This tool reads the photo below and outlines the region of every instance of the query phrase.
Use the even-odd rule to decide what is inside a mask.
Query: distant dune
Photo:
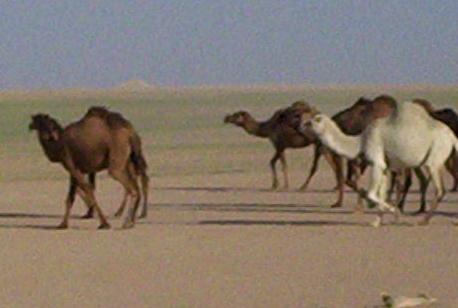
[[[131,80],[123,83],[113,88],[114,90],[133,91],[148,91],[156,89],[156,87],[142,80]]]
[[[162,86],[152,85],[142,80],[130,80],[110,88],[93,88],[89,87],[83,88],[46,89],[18,89],[0,90],[0,102],[13,99],[26,100],[39,100],[57,98],[65,98],[72,99],[94,97],[141,97],[155,95],[176,95],[180,96],[187,95],[212,95],[225,92],[232,93],[279,93],[309,91],[356,91],[372,93],[380,93],[397,91],[419,92],[453,91],[458,90],[458,85],[411,84],[391,84],[369,85],[345,84],[332,84],[318,85],[305,83],[301,84],[270,84],[236,85],[212,85],[190,86]]]

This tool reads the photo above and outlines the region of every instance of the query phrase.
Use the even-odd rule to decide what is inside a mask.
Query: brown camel
[[[139,137],[125,119],[120,115],[115,113],[103,112],[104,108],[96,107],[89,110],[87,114],[80,120],[69,125],[64,130],[57,121],[48,115],[44,114],[39,114],[32,116],[32,121],[29,127],[32,130],[37,130],[39,141],[46,155],[51,162],[60,162],[70,175],[70,181],[65,213],[59,228],[67,228],[70,212],[78,189],[88,208],[94,208],[100,219],[100,229],[106,229],[110,227],[95,198],[93,186],[86,181],[84,174],[92,174],[108,168],[109,175],[122,184],[125,190],[132,197],[133,201],[130,211],[123,226],[124,228],[133,227],[135,220],[135,214],[140,201],[140,191],[132,169],[140,170],[146,168],[141,149],[141,143]]]
[[[130,160],[138,159],[139,161],[135,163],[131,162],[128,165],[132,174],[140,178],[143,198],[143,207],[139,218],[143,218],[147,217],[148,195],[149,177],[147,174],[147,164],[142,154],[137,158],[133,155]],[[104,107],[90,107],[85,116],[86,117],[96,116],[110,123],[117,123],[124,125],[128,129],[133,131],[136,136],[140,148],[141,150],[141,140],[134,128],[132,124],[119,113],[110,111]],[[121,216],[127,204],[129,194],[125,190],[123,199],[119,208],[115,213],[115,217]],[[95,175],[89,174],[89,178],[91,183],[95,189]],[[94,208],[90,208],[85,216],[90,216]],[[90,179],[92,175],[94,179]]]
[[[282,109],[276,111],[270,119],[262,122],[256,121],[247,111],[239,111],[225,117],[223,122],[233,124],[244,129],[248,134],[263,138],[268,138],[271,142],[275,149],[275,153],[270,162],[272,174],[272,189],[278,188],[278,180],[276,168],[276,163],[280,158],[284,179],[284,185],[285,189],[289,187],[287,162],[284,153],[286,149],[291,148],[295,149],[302,148],[316,144],[317,139],[313,133],[305,134],[298,133],[296,129],[289,125],[292,119],[311,117],[318,112],[307,103],[302,101],[294,102],[290,107]],[[342,172],[336,168],[340,167],[336,162],[332,154],[328,151],[324,150],[322,153],[336,173],[336,178]],[[336,204],[341,204],[342,200],[342,196],[340,194]],[[312,169],[316,168],[312,166]]]

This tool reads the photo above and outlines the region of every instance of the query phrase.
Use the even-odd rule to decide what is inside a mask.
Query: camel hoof
[[[415,216],[421,214],[422,214],[426,212],[425,210],[420,209],[420,210],[414,212],[411,214]]]
[[[91,219],[95,216],[92,214],[88,213],[86,214],[81,216],[81,219]]]
[[[301,185],[303,186],[299,187],[298,191],[303,192],[305,192],[307,189],[307,185]]]
[[[139,218],[146,218],[147,217],[147,213],[145,212],[146,213],[141,213],[139,216]]]
[[[68,228],[68,224],[64,223],[59,224],[56,228],[56,229],[60,229],[61,230],[66,229]]]
[[[331,208],[341,208],[342,206],[343,205],[339,202],[333,204],[332,203]]]
[[[111,228],[110,224],[106,223],[101,224],[98,228],[100,230],[106,230]]]
[[[125,229],[129,229],[133,228],[135,224],[134,223],[133,221],[127,221],[123,224],[122,228]]]
[[[114,217],[119,218],[122,214],[122,212],[116,212],[114,215]]]

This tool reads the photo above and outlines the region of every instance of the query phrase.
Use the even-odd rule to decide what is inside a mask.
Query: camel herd
[[[354,189],[359,195],[357,210],[362,210],[362,199],[378,206],[379,214],[372,225],[378,227],[382,222],[383,212],[387,210],[394,213],[397,220],[399,211],[403,211],[403,207],[406,195],[411,185],[412,170],[420,181],[421,201],[419,212],[426,212],[426,191],[431,178],[436,191],[430,210],[420,224],[427,224],[444,193],[441,175],[441,170],[444,166],[454,179],[454,184],[452,190],[456,191],[458,184],[458,115],[450,108],[435,110],[427,100],[416,99],[411,102],[399,103],[393,98],[387,95],[382,95],[373,99],[361,98],[350,107],[331,117],[326,116],[304,102],[297,102],[287,108],[279,110],[266,122],[257,122],[247,111],[239,111],[225,117],[224,121],[243,128],[247,133],[260,137],[269,138],[276,150],[271,162],[273,181],[272,188],[277,188],[278,182],[274,163],[281,158],[285,180],[285,187],[287,187],[287,166],[284,152],[286,148],[298,148],[315,145],[313,162],[310,173],[301,190],[306,188],[317,169],[320,156],[324,155],[335,172],[339,197],[333,208],[342,206],[344,183]],[[368,192],[358,187],[358,180],[369,164],[371,166],[370,183]],[[389,205],[387,193],[390,186],[397,187],[396,206]],[[343,167],[345,159],[347,163],[347,176],[344,182]],[[392,180],[389,186],[389,179],[390,174]]]
[[[305,101],[299,101],[274,113],[267,121],[258,122],[247,111],[240,111],[226,116],[223,121],[243,128],[248,134],[268,139],[275,148],[275,153],[270,162],[272,177],[272,189],[280,188],[276,165],[280,159],[283,174],[284,188],[289,188],[288,169],[284,151],[289,148],[296,149],[314,145],[314,155],[311,169],[300,190],[305,190],[318,169],[319,160],[322,155],[334,171],[337,184],[338,199],[331,207],[342,207],[345,184],[355,190],[359,196],[357,210],[363,210],[363,199],[378,207],[379,213],[372,225],[378,227],[382,222],[383,212],[394,212],[396,220],[403,209],[404,201],[411,184],[412,171],[418,176],[422,197],[419,212],[426,212],[426,192],[430,178],[435,188],[435,194],[429,211],[420,223],[427,225],[444,193],[440,170],[445,166],[454,179],[453,191],[458,189],[458,115],[451,109],[435,110],[427,100],[416,99],[411,102],[399,103],[391,96],[381,95],[374,99],[360,98],[356,103],[331,117],[326,116]],[[95,210],[100,221],[99,229],[106,229],[110,226],[95,197],[95,176],[98,171],[108,170],[109,175],[123,186],[125,194],[115,216],[121,216],[130,198],[131,203],[122,228],[134,227],[138,208],[143,198],[143,206],[139,218],[146,217],[147,211],[149,178],[147,174],[147,164],[142,149],[141,139],[131,123],[120,114],[101,107],[91,107],[81,119],[64,127],[47,114],[33,114],[29,129],[37,131],[38,140],[46,156],[51,162],[60,163],[70,175],[69,185],[64,216],[58,228],[67,229],[71,209],[77,193],[89,209],[83,218],[92,218]],[[358,179],[370,165],[370,182],[368,192],[358,186]],[[396,206],[391,205],[388,201],[388,187],[397,191]],[[344,178],[345,163],[348,172]]]

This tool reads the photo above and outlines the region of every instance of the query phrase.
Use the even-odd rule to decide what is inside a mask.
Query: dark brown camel
[[[305,134],[298,133],[298,131],[287,123],[293,119],[303,117],[311,117],[318,112],[305,102],[300,101],[294,103],[289,107],[276,111],[270,119],[262,122],[256,121],[247,111],[239,111],[225,117],[224,122],[233,124],[244,129],[248,134],[263,138],[266,138],[270,140],[275,149],[275,153],[270,162],[272,174],[272,189],[278,188],[278,179],[276,169],[276,162],[280,160],[284,177],[284,187],[289,188],[287,163],[284,153],[286,149],[291,148],[295,149],[302,148],[316,144],[317,139],[313,133]],[[322,153],[336,173],[336,178],[342,172],[336,168],[340,167],[335,163],[335,159],[331,153],[326,150]],[[342,197],[340,194],[336,204],[339,205],[342,201]]]
[[[32,116],[32,121],[29,127],[32,130],[37,130],[39,141],[46,155],[51,162],[60,162],[70,174],[70,181],[65,213],[59,228],[67,228],[70,213],[78,188],[88,208],[94,208],[100,219],[100,229],[105,229],[110,227],[95,198],[93,186],[85,180],[85,174],[93,174],[107,168],[111,177],[120,182],[128,193],[134,200],[123,226],[124,228],[133,227],[135,220],[135,214],[140,201],[140,193],[133,169],[139,170],[146,167],[141,150],[140,139],[133,129],[127,125],[127,121],[118,114],[113,114],[104,118],[99,115],[103,108],[96,107],[91,110],[80,120],[69,125],[64,130],[56,120],[45,114],[39,114]]]

